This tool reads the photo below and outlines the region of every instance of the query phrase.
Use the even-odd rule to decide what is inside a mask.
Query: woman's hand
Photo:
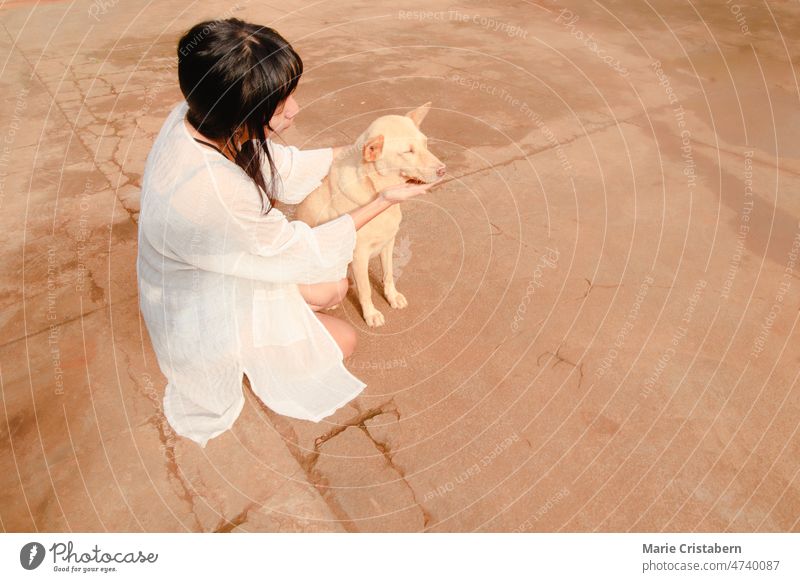
[[[355,209],[349,212],[353,220],[356,230],[360,229],[364,225],[377,215],[391,207],[398,202],[409,199],[425,192],[432,187],[440,183],[441,179],[435,182],[424,184],[401,184],[380,191],[377,197],[366,204]]]
[[[407,183],[385,189],[379,193],[379,197],[384,200],[394,203],[404,201],[419,195],[425,192],[434,186],[439,184],[442,180],[440,179],[433,182],[421,184],[409,184]]]

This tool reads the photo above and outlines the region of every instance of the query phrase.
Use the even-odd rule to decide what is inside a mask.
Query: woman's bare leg
[[[322,313],[316,313],[316,315],[327,329],[339,346],[345,359],[349,357],[354,352],[357,341],[357,334],[355,328],[349,323],[330,315]]]
[[[343,300],[347,293],[348,285],[348,280],[345,278],[336,282],[329,282],[313,284],[302,284],[298,285],[300,291],[305,300],[314,311],[318,311],[338,304]]]
[[[349,281],[345,278],[337,282],[330,282],[306,285],[302,284],[298,286],[302,295],[313,311],[317,312],[323,309],[336,305],[342,301],[346,295]],[[349,323],[327,314],[316,313],[317,316],[335,340],[343,353],[344,358],[348,357],[354,352],[357,341],[357,334],[355,328]]]

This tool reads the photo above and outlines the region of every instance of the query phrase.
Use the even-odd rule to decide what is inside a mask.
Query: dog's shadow
[[[385,297],[382,273],[382,269],[379,257],[374,257],[370,261],[370,265],[368,269],[368,274],[372,295],[373,303],[381,303],[374,306],[385,313],[385,308],[392,309]],[[348,290],[345,299],[358,315],[362,322],[366,323],[364,321],[355,281],[351,266],[349,266],[347,275],[348,281]]]

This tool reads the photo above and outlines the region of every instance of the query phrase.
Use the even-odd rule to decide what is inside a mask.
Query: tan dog
[[[297,207],[295,217],[312,226],[326,222],[367,203],[376,198],[381,190],[407,182],[416,183],[434,182],[445,174],[445,165],[427,149],[427,138],[418,128],[430,109],[429,102],[404,115],[388,115],[377,118],[357,139],[355,146],[341,153],[333,162],[328,178]],[[356,247],[351,267],[363,316],[368,326],[377,327],[386,323],[383,314],[375,308],[372,301],[368,269],[369,259],[380,254],[383,276],[384,294],[391,307],[398,309],[406,307],[408,303],[405,297],[396,289],[393,277],[392,258],[395,240],[402,218],[399,204],[395,204],[374,218],[358,230]]]

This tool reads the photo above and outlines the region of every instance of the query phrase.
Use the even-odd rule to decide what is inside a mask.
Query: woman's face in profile
[[[278,107],[270,121],[270,126],[274,131],[279,132],[284,130],[291,126],[293,122],[293,118],[296,116],[300,109],[292,94]]]

